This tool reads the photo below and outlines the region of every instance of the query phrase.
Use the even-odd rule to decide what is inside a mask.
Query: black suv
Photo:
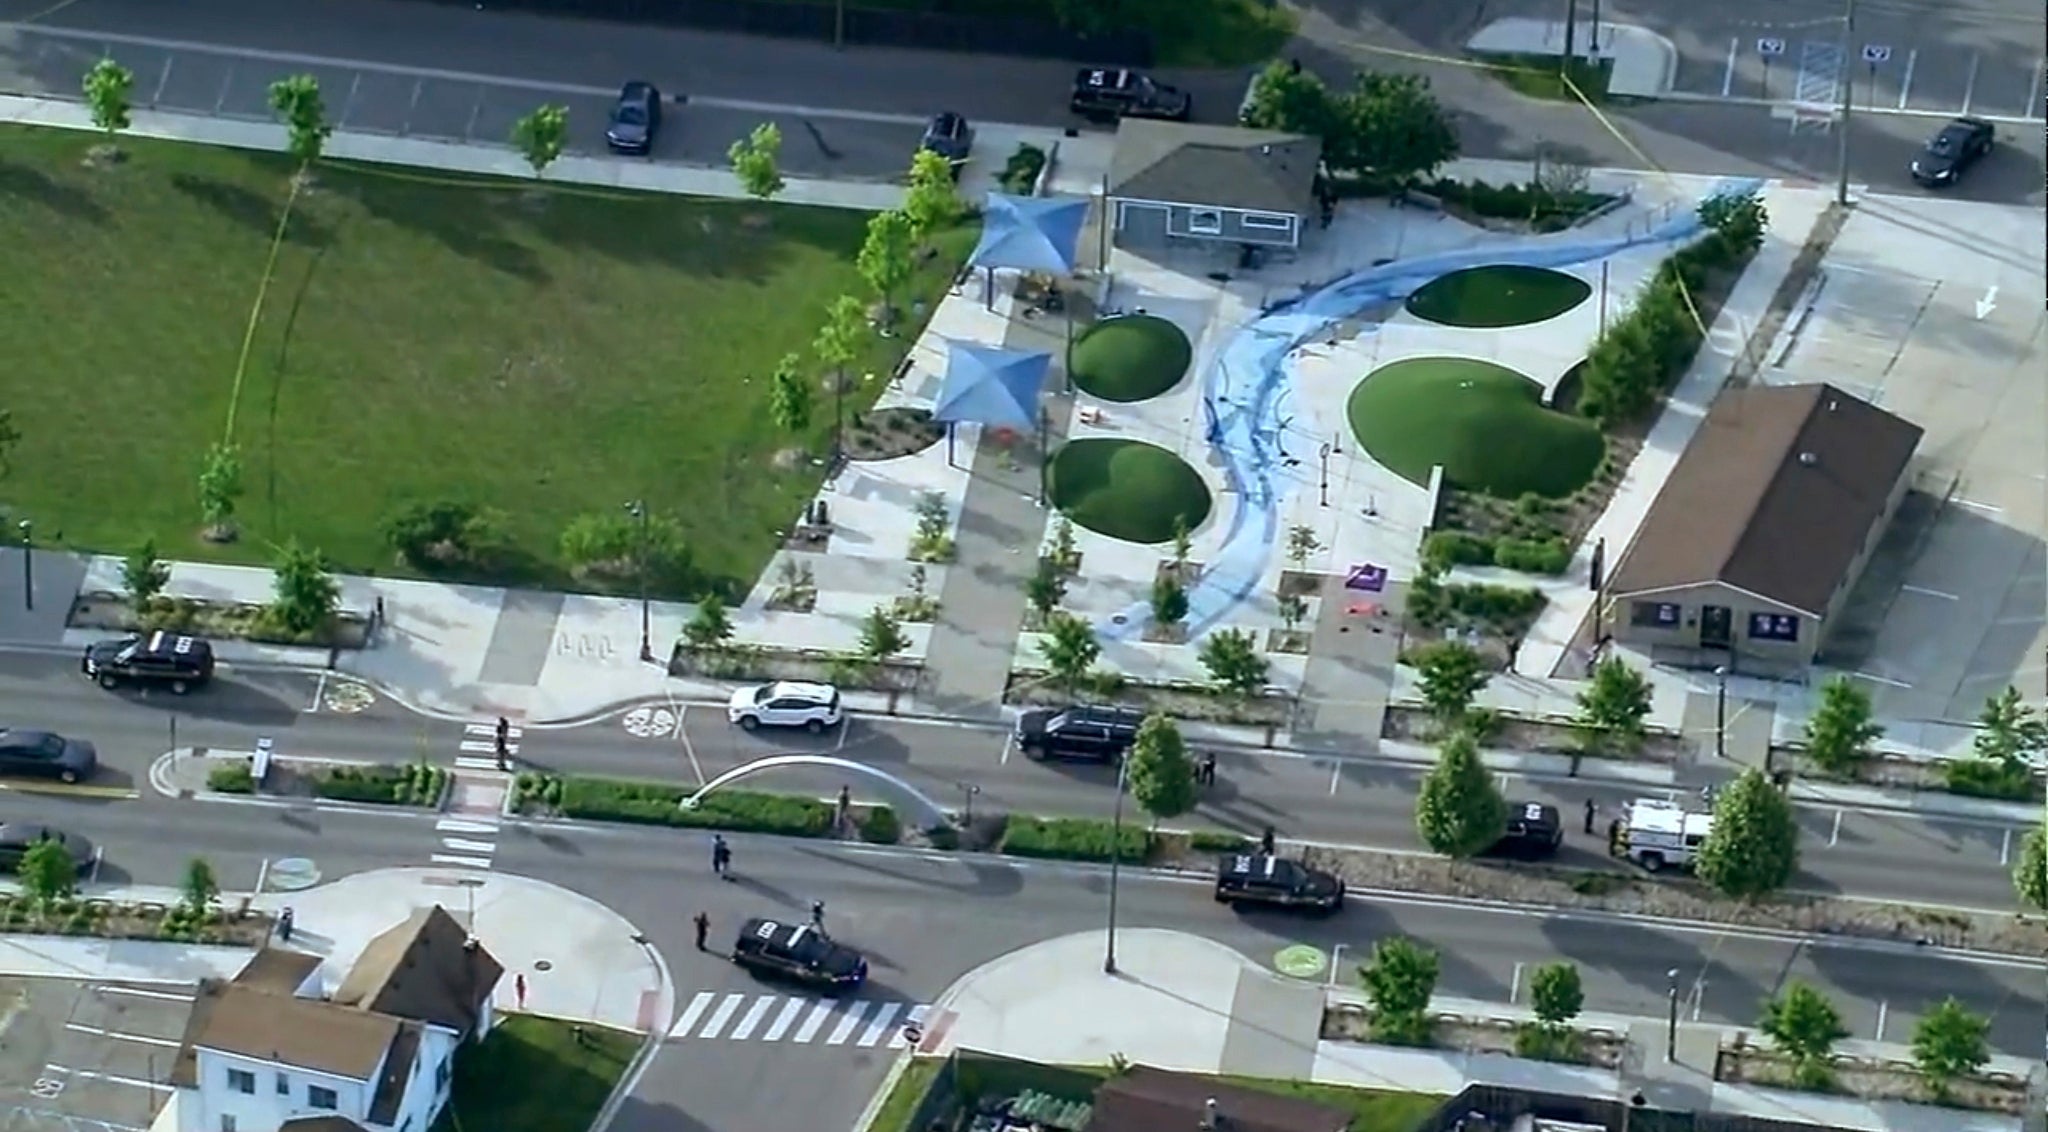
[[[752,918],[744,924],[733,947],[732,962],[759,973],[790,979],[837,993],[856,991],[864,984],[868,973],[868,963],[859,953],[832,940],[821,931],[810,926],[787,924],[764,918]]]
[[[1128,69],[1088,69],[1076,72],[1069,105],[1073,112],[1093,120],[1110,121],[1128,117],[1188,121],[1192,111],[1192,99],[1188,93],[1172,86],[1156,82],[1142,72]]]
[[[158,630],[144,636],[137,635],[88,645],[81,662],[81,671],[109,690],[124,683],[165,685],[173,693],[181,696],[211,680],[215,665],[212,647],[204,639]]]
[[[1132,745],[1145,715],[1135,708],[1110,706],[1075,706],[1060,710],[1037,709],[1021,713],[1015,722],[1014,739],[1027,758],[1117,763]]]
[[[1219,861],[1214,900],[1227,904],[1259,904],[1332,913],[1342,907],[1345,891],[1343,881],[1331,874],[1311,868],[1298,861],[1267,854],[1225,854]]]
[[[969,159],[974,139],[974,131],[966,119],[957,113],[943,112],[932,116],[920,141],[920,149],[936,153],[951,165],[955,179],[959,178],[964,166]]]
[[[1486,851],[1487,855],[1528,860],[1543,859],[1555,855],[1561,845],[1564,834],[1560,813],[1556,807],[1541,803],[1511,803],[1507,829],[1501,838]]]
[[[1995,130],[1990,122],[1972,117],[1959,117],[1944,126],[1926,145],[1921,153],[1911,163],[1910,172],[1916,182],[1927,187],[1943,187],[1955,184],[1966,170],[1993,149]]]

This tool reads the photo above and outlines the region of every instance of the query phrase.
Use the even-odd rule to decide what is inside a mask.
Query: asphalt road
[[[713,708],[655,706],[578,728],[527,732],[515,752],[521,766],[550,771],[663,779],[696,786],[732,768],[775,754],[836,755],[901,779],[945,808],[1108,818],[1114,805],[1114,779],[1107,767],[1033,762],[1011,749],[1003,732],[884,718],[856,718],[842,731],[821,735],[740,732]],[[100,749],[107,787],[133,786],[147,792],[147,766],[175,744],[246,750],[267,735],[282,754],[402,762],[423,758],[450,766],[486,742],[453,723],[414,716],[382,699],[350,712],[361,700],[340,693],[353,686],[308,675],[231,673],[192,696],[104,691],[81,679],[68,658],[0,653],[0,718],[93,740]],[[2025,827],[1923,819],[1895,812],[1802,808],[1802,889],[1918,903],[2000,908],[2011,907],[2010,861]],[[1270,823],[1286,838],[1419,850],[1412,815],[1420,774],[1413,765],[1377,761],[1314,759],[1269,752],[1221,751],[1218,784],[1184,823],[1255,833]],[[1512,778],[1503,783],[1512,798],[1557,804],[1571,829],[1562,861],[1589,865],[1605,860],[1603,840],[1579,832],[1587,798],[1609,816],[1642,789],[1567,779]],[[760,788],[832,796],[846,783],[860,795],[901,803],[887,788],[831,768],[768,770],[745,781]]]
[[[626,1132],[814,1127],[818,1111],[852,1112],[877,1084],[892,1053],[893,1025],[967,971],[1022,944],[1103,925],[1107,877],[1101,868],[940,857],[866,847],[734,837],[736,884],[719,884],[706,874],[706,838],[690,831],[518,826],[506,830],[494,867],[566,885],[610,905],[648,934],[670,964],[683,1021],[622,1119]],[[2042,974],[2039,964],[1980,961],[1865,943],[1758,937],[1595,916],[1488,910],[1422,900],[1360,897],[1345,913],[1325,921],[1219,910],[1199,883],[1128,871],[1120,891],[1121,924],[1195,931],[1267,963],[1280,948],[1303,942],[1330,953],[1340,974],[1376,939],[1401,933],[1427,941],[1442,953],[1442,993],[1505,1002],[1530,966],[1563,958],[1582,967],[1589,1010],[1656,1015],[1664,1009],[1668,969],[1680,969],[1685,1013],[1706,1022],[1750,1023],[1760,1001],[1791,978],[1812,982],[1835,999],[1855,1036],[1899,1038],[1928,1003],[1950,993],[1993,1019],[1997,1047],[2015,1053],[2039,1051]],[[253,885],[253,868],[263,856],[308,856],[327,878],[374,867],[424,864],[434,835],[430,817],[305,813],[273,808],[151,799],[114,805],[0,796],[0,821],[33,817],[72,826],[104,847],[103,880],[172,884],[189,855],[213,860],[228,887]],[[716,946],[749,914],[800,915],[814,897],[828,901],[828,926],[868,955],[876,971],[854,1025],[804,1034],[800,1020],[811,1010],[691,946],[689,919],[700,909],[711,915]],[[728,999],[717,1033],[707,1032]]]
[[[330,91],[357,89],[369,128],[390,129],[396,104],[420,88],[432,108],[417,115],[428,132],[464,129],[497,141],[512,115],[544,99],[571,105],[580,147],[591,147],[604,93],[626,78],[643,78],[686,98],[674,155],[722,163],[725,144],[766,115],[784,121],[791,170],[856,177],[902,168],[911,123],[943,107],[981,121],[1073,125],[1064,107],[1071,63],[864,49],[839,52],[818,44],[545,18],[392,0],[298,0],[286,11],[260,0],[199,0],[170,7],[144,0],[78,0],[38,22],[68,36],[61,65],[36,58],[36,36],[0,44],[0,85],[74,91],[76,64],[107,51],[134,59],[140,75],[172,55],[182,106],[227,96],[236,108],[248,105],[251,74],[323,73]],[[1789,17],[1752,0],[1731,9],[1659,3],[1645,19],[1666,26],[1683,50],[1681,82],[1712,87],[1701,99],[1609,108],[1604,120],[1577,108],[1522,99],[1470,67],[1428,62],[1463,41],[1481,21],[1511,12],[1493,4],[1367,5],[1351,0],[1317,0],[1292,51],[1310,66],[1340,79],[1358,66],[1423,72],[1458,116],[1466,154],[1524,159],[1543,149],[1590,165],[1833,180],[1838,143],[1826,129],[1794,128],[1765,105],[1722,100],[1711,62],[1726,59],[1730,30],[1754,18],[1813,20],[1832,13],[1817,7]],[[1852,130],[1852,179],[1886,191],[1914,192],[1905,166],[1935,123],[1897,112],[1863,118]],[[1974,173],[1959,195],[2001,203],[2042,200],[2042,130],[2013,127],[1999,156]],[[1979,62],[1980,112],[2020,114],[2028,102],[2022,59]],[[1244,72],[1163,73],[1195,94],[1199,116],[1221,122],[1234,114],[1246,77]],[[1916,70],[1920,108],[1946,104],[1964,61],[1932,55]],[[2043,39],[2019,17],[1994,13],[1986,36],[2016,52]],[[415,85],[426,71],[498,78],[481,86],[464,78]],[[1947,17],[1910,15],[1901,26],[1939,25]],[[24,15],[42,5],[10,0],[2,10]],[[1862,101],[1896,101],[1887,86]],[[509,82],[529,89],[495,94]]]

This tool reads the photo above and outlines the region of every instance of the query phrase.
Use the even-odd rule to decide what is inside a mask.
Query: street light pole
[[[1846,206],[1848,199],[1851,118],[1853,101],[1853,71],[1850,62],[1856,0],[1844,0],[1839,69],[1840,83],[1838,155],[1836,205]]]
[[[1128,759],[1119,759],[1113,815],[1108,903],[1108,925],[1106,949],[1103,969],[1106,974],[1116,974],[1118,969],[1115,956],[1121,849],[1121,821],[1127,782]]]
[[[1717,760],[1725,760],[1727,756],[1725,739],[1727,683],[1728,670],[1725,665],[1715,667],[1714,673],[1717,678],[1715,725],[1715,749]]]
[[[1679,986],[1680,971],[1674,968],[1667,971],[1668,987],[1667,1052],[1666,1060],[1673,1063],[1676,1059],[1676,1043],[1678,1022]]]
[[[651,605],[649,593],[647,564],[650,515],[644,501],[638,500],[626,504],[626,511],[638,522],[638,548],[636,563],[641,609],[640,659],[644,662],[650,662],[653,658],[651,646]]]
[[[24,604],[26,610],[33,611],[33,555],[32,522],[27,519],[21,519],[18,524],[23,554],[23,570]]]

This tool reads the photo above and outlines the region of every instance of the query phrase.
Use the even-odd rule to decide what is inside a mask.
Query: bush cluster
[[[218,793],[246,795],[255,793],[255,784],[251,762],[246,759],[237,759],[210,767],[207,777],[207,789]]]
[[[1409,595],[1408,612],[1423,627],[1437,628],[1461,621],[1502,629],[1527,621],[1541,611],[1547,599],[1536,589],[1488,584],[1444,583],[1433,575],[1425,574],[1417,579]]]
[[[509,547],[504,516],[491,510],[457,500],[410,503],[386,520],[384,535],[402,562],[426,575],[464,568],[487,570],[495,565]]]
[[[1221,831],[1196,831],[1189,836],[1189,847],[1194,852],[1221,854],[1241,853],[1251,848],[1255,844],[1251,839],[1236,833]]]
[[[1977,758],[1970,758],[1950,762],[1944,765],[1945,786],[1949,792],[1965,796],[2009,800],[2032,800],[2037,792],[2033,771],[2024,762]]]
[[[1560,192],[1538,183],[1492,185],[1480,179],[1467,183],[1441,178],[1427,190],[1439,199],[1481,217],[1529,222],[1539,231],[1559,231],[1610,202],[1612,196],[1581,190]]]
[[[1028,194],[1048,158],[1044,149],[1028,144],[1021,144],[1007,160],[1003,169],[998,176],[998,182],[1004,192],[1014,195]]]
[[[421,762],[403,765],[380,765],[364,767],[336,767],[323,771],[314,778],[314,793],[323,798],[371,804],[427,806],[438,802],[449,774],[445,768]]]
[[[822,838],[831,834],[835,809],[825,802],[805,797],[730,791],[709,794],[695,809],[683,809],[682,803],[693,791],[677,784],[581,776],[531,776],[516,786],[523,805],[540,801],[567,818]]]
[[[1570,565],[1571,549],[1562,537],[1538,539],[1487,536],[1464,531],[1447,530],[1430,533],[1423,544],[1422,563],[1425,570],[1436,574],[1455,566],[1495,566],[1530,573],[1556,576],[1563,573]]]
[[[858,821],[859,834],[862,840],[872,844],[893,845],[900,841],[902,833],[902,823],[893,808],[885,805],[875,805],[867,808]]]
[[[1029,858],[1109,862],[1113,855],[1126,862],[1141,862],[1149,855],[1152,845],[1150,834],[1142,828],[1126,824],[1119,831],[1108,822],[1088,819],[1048,818],[1013,815],[1007,819],[999,845],[1000,853]]]

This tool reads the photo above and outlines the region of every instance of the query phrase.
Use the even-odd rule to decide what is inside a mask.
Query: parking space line
[[[99,993],[121,995],[164,1001],[187,1003],[194,1001],[194,996],[190,993],[177,993],[147,988],[108,984],[97,984],[94,989]]]
[[[2043,60],[2032,68],[2029,90],[2026,100],[2022,108],[2023,115],[2030,117],[2034,116],[2036,103],[2039,96],[2044,73],[2048,71],[2048,60]]]
[[[86,1025],[74,1022],[66,1022],[65,1029],[115,1041],[123,1041],[175,1049],[182,1044],[180,1040],[110,1030]]]
[[[1343,765],[1341,762],[1332,762],[1331,773],[1328,791],[1332,797],[1338,793]]]
[[[2007,828],[2003,832],[1999,862],[2001,868],[2010,867],[2011,859],[2012,836],[2013,832],[2011,828]]]
[[[1724,72],[1724,76],[1721,89],[1721,96],[1726,99],[1731,95],[1735,76],[1740,45],[1740,37],[1731,37]]]
[[[848,717],[842,719],[832,751],[836,754],[843,750],[847,742],[851,727],[852,718]]]
[[[1960,113],[1966,116],[1970,114],[1974,96],[1974,89],[1981,63],[1981,54],[1973,53],[1971,59],[1962,105]]]
[[[688,706],[679,704],[676,708],[676,733],[699,786],[703,785],[708,781],[692,741],[687,733],[685,722]]]
[[[113,1074],[108,1074],[85,1070],[70,1070],[71,1075],[81,1079],[121,1085],[167,1093],[174,1091],[174,1087],[167,1083],[156,1082]]]
[[[318,713],[324,700],[324,694],[329,676],[328,671],[324,669],[319,673],[315,689],[309,706],[302,710],[302,714]]]
[[[1828,843],[1831,848],[1837,845],[1844,815],[1843,810],[1837,809],[1834,814]]]
[[[1958,499],[1953,501],[1953,505],[1993,515],[2002,514],[2003,508],[1999,506],[1966,499]]]
[[[1903,689],[1910,689],[1914,686],[1910,683],[1859,670],[1852,673],[1855,677],[1888,686]]]
[[[1897,109],[1902,110],[1906,109],[1912,85],[1917,57],[1917,49],[1909,49],[1899,95],[1897,101]]]
[[[1900,587],[1903,592],[1953,601],[1959,600],[1958,595],[1925,587],[1908,584],[1904,584]]]

